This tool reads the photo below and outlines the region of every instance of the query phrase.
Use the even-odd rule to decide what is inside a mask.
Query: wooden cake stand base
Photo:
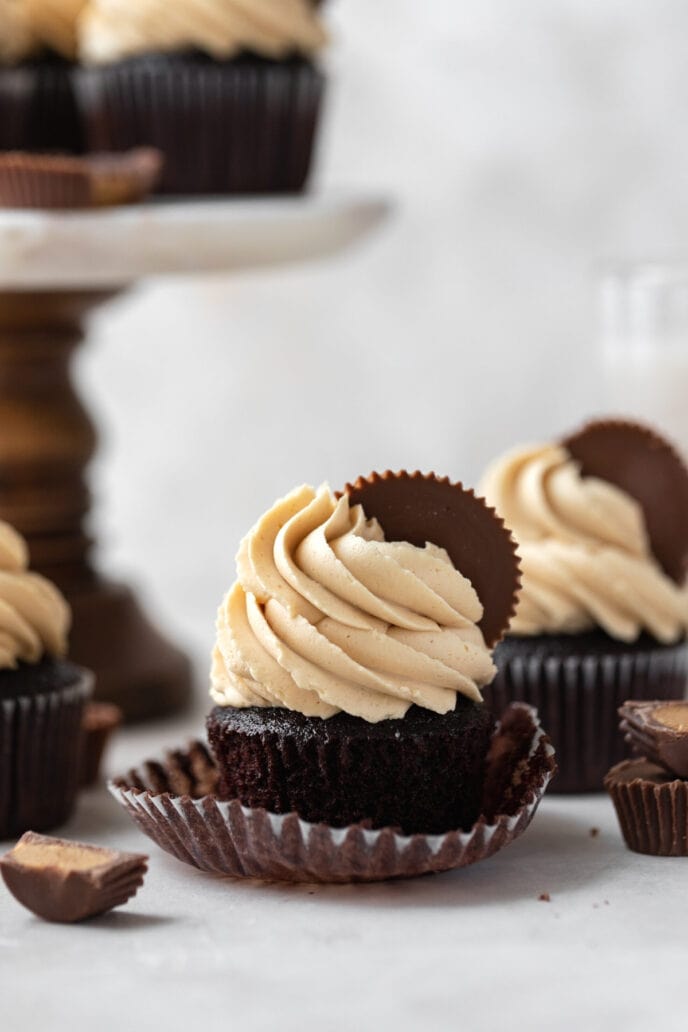
[[[96,672],[96,698],[118,703],[131,721],[165,714],[183,706],[190,698],[192,681],[190,661],[149,622],[129,588],[101,578],[92,563],[93,542],[88,531],[91,500],[85,472],[96,448],[96,430],[74,389],[70,374],[71,359],[84,336],[84,320],[90,311],[145,275],[271,265],[336,253],[375,225],[385,213],[385,203],[350,198],[155,204],[94,214],[0,213],[0,516],[15,526],[29,542],[32,567],[53,580],[64,592],[74,610],[69,657]]]

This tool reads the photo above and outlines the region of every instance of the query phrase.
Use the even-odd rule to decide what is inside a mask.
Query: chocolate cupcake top
[[[69,59],[76,57],[77,19],[88,0],[3,0],[0,4],[0,63],[13,64],[46,49]]]
[[[317,490],[303,485],[275,503],[242,541],[237,558],[237,579],[219,609],[211,678],[211,696],[221,707],[278,706],[325,718],[343,711],[371,722],[402,717],[412,704],[443,714],[455,707],[457,692],[479,702],[481,686],[490,682],[496,672],[479,626],[484,609],[470,581],[455,568],[445,550],[428,541],[422,548],[405,541],[386,541],[379,522],[367,519],[362,505],[351,505],[348,494],[337,499],[326,484]]]
[[[270,58],[280,59],[294,53],[311,54],[326,44],[327,37],[311,0],[89,0],[79,24],[80,56],[87,63],[109,63],[142,54],[178,51],[191,48],[199,50],[218,60],[226,60],[245,50]]]
[[[28,552],[25,540],[7,523],[0,521],[0,668],[14,668],[19,661],[35,664],[46,653],[56,657],[64,655],[71,616],[68,604],[57,588],[45,578],[28,570]]]
[[[509,629],[515,635],[578,633],[598,626],[615,639],[632,642],[645,630],[663,644],[683,639],[688,628],[688,591],[666,574],[652,550],[642,506],[631,495],[608,480],[583,474],[580,464],[563,445],[542,445],[516,449],[495,462],[487,471],[479,487],[490,504],[494,506],[518,540],[522,563],[523,583],[516,614]]]

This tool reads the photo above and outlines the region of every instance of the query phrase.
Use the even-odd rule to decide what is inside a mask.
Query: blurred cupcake
[[[29,570],[26,543],[8,524],[0,521],[0,839],[14,837],[29,829],[47,830],[63,822],[70,814],[78,789],[82,712],[91,689],[91,676],[64,659],[70,612],[65,599],[53,584]]]
[[[76,51],[76,20],[86,0],[4,0],[0,7],[0,149],[39,152],[80,152],[83,148],[81,123],[72,87],[71,70]]]
[[[90,150],[119,151],[142,145],[159,147],[166,159],[161,191],[170,194],[207,194],[293,192],[303,189],[310,166],[324,80],[312,58],[327,40],[312,0],[89,0],[78,25],[82,68],[75,77]]]
[[[494,652],[499,674],[484,696],[496,712],[515,699],[536,706],[557,750],[559,773],[553,791],[567,792],[600,790],[606,771],[626,754],[617,726],[617,709],[626,699],[678,699],[684,696],[688,675],[688,594],[685,581],[688,558],[688,473],[672,446],[647,428],[618,420],[592,423],[560,444],[518,449],[498,460],[486,473],[479,489],[513,532],[519,544],[523,581],[518,607],[507,637]]]
[[[432,477],[387,474],[360,481],[337,499],[326,485],[317,490],[304,486],[276,502],[243,540],[237,558],[237,580],[219,609],[211,694],[216,704],[206,724],[220,774],[219,796],[276,814],[295,812],[306,821],[340,827],[364,821],[372,828],[395,827],[408,834],[472,828],[482,810],[487,755],[496,722],[482,702],[481,690],[495,675],[490,649],[510,619],[518,578],[513,543],[500,522],[471,492]]]

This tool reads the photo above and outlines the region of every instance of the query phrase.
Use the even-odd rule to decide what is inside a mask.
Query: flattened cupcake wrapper
[[[295,813],[280,815],[246,807],[236,800],[222,801],[212,794],[193,799],[195,757],[201,749],[209,764],[213,764],[201,745],[176,754],[176,763],[181,763],[191,791],[182,795],[171,794],[169,781],[175,781],[175,771],[153,762],[109,784],[112,794],[151,839],[181,861],[210,873],[281,881],[337,883],[373,881],[413,876],[463,867],[489,857],[519,836],[528,827],[555,768],[554,752],[533,711],[527,707],[513,707],[530,714],[532,737],[527,757],[516,766],[511,784],[505,787],[502,801],[504,810],[489,821],[482,816],[469,832],[451,831],[441,835],[401,835],[391,828],[372,830],[360,823],[341,828],[305,822]],[[199,777],[207,781],[207,768]]]
[[[0,700],[0,840],[17,836],[28,830],[47,831],[64,822],[73,808],[79,784],[82,710],[93,689],[93,674],[84,670],[80,679],[68,687],[30,697],[26,696]]]
[[[617,780],[617,776],[636,765],[637,761],[623,761],[609,771],[605,783],[615,808],[624,840],[630,850],[647,855],[674,857],[688,857],[688,781],[670,780],[660,784],[639,777],[633,780]]]
[[[158,192],[169,194],[205,194],[297,192],[304,187],[310,166],[319,109],[324,87],[324,77],[310,62],[303,60],[272,62],[246,58],[222,63],[193,58],[138,58],[103,68],[76,70],[76,88],[85,122],[89,148],[93,151],[120,151],[139,146],[157,146],[165,155],[165,166]]]
[[[620,654],[557,657],[552,655],[515,656],[509,659],[497,659],[498,673],[492,684],[483,690],[484,699],[496,714],[513,702],[522,701],[536,708],[556,748],[558,772],[550,790],[555,793],[602,791],[604,778],[609,768],[627,756],[629,751],[618,727],[618,708],[629,699],[680,699],[684,697],[688,680],[688,645],[658,647],[652,652],[639,650]]]

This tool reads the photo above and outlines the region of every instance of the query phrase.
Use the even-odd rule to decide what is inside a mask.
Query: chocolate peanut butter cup
[[[505,632],[514,613],[520,581],[516,542],[497,514],[471,490],[433,474],[387,471],[381,474],[373,473],[344,487],[352,504],[361,504],[368,518],[377,518],[388,541],[407,541],[422,548],[428,541],[445,549],[457,569],[470,580],[482,603],[484,614],[479,624],[488,647],[494,646]]]
[[[651,428],[634,422],[621,420],[600,420],[587,423],[581,430],[564,438],[563,445],[580,464],[582,474],[608,481],[635,499],[642,509],[653,553],[668,576],[681,585],[688,571],[688,469],[675,448],[665,439]]]
[[[679,778],[688,779],[688,702],[682,700],[673,702],[664,700],[651,702],[628,701],[618,711],[622,718],[620,727],[628,743],[637,755],[642,756]]]
[[[149,194],[158,180],[162,165],[161,154],[151,148],[140,148],[129,152],[118,154],[94,154],[83,157],[33,154],[19,152],[0,154],[0,207],[25,209],[74,210],[104,206],[135,203]]]
[[[532,708],[517,705],[510,707],[494,733],[488,753],[479,817],[469,829],[405,836],[393,827],[371,829],[368,820],[337,828],[324,823],[308,823],[296,813],[273,814],[263,808],[243,806],[237,799],[224,801],[212,791],[220,776],[211,755],[200,742],[170,754],[162,762],[151,761],[110,783],[110,791],[147,836],[178,859],[209,873],[292,882],[364,882],[414,876],[466,866],[487,858],[519,837],[527,829],[555,768],[553,750]]]
[[[0,858],[0,871],[8,889],[21,904],[38,916],[52,922],[71,923],[101,914],[126,903],[142,885],[147,868],[148,857],[27,832],[10,852]]]
[[[103,758],[111,737],[123,722],[123,711],[115,704],[100,702],[89,702],[85,707],[82,720],[82,743],[80,773],[80,786],[85,788],[96,784],[99,780]]]
[[[688,781],[681,779],[646,758],[622,761],[608,772],[604,783],[614,805],[623,837],[630,850],[647,855],[679,857],[688,856]]]

